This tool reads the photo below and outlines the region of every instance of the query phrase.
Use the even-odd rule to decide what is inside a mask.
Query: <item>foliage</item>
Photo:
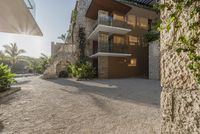
[[[147,33],[144,35],[144,39],[145,38],[147,42],[150,42],[158,40],[160,37],[160,33],[159,32],[151,31]]]
[[[28,65],[29,72],[41,74],[45,73],[44,72],[47,68],[51,61],[51,58],[45,55],[46,54],[41,54],[41,57],[36,59],[35,57],[35,59],[33,58],[28,61],[29,63],[29,67]]]
[[[68,66],[68,71],[69,77],[71,77],[81,79],[87,79],[94,78],[95,76],[95,72],[96,74],[95,70],[90,63],[86,62],[87,63],[82,63],[72,64]]]
[[[18,59],[19,61],[21,57],[19,56],[24,53],[25,53],[25,50],[21,49],[18,49],[17,44],[15,43],[11,43],[10,45],[6,45],[2,46],[5,48],[5,53],[8,57],[10,60],[10,62],[13,66],[13,64],[17,63]]]
[[[199,18],[200,10],[200,5],[199,0],[173,0],[174,3],[166,2],[157,6],[161,11],[167,11],[167,10],[171,12],[169,15],[162,18],[162,22],[159,29],[162,31],[170,32],[172,28],[173,30],[173,44],[172,48],[175,48],[178,53],[186,53],[190,59],[190,63],[189,68],[193,74],[199,85],[200,83],[200,56],[198,53],[198,49],[200,41],[200,22]],[[176,33],[182,28],[183,24],[185,25],[186,24],[189,29],[188,33],[187,34],[183,32],[180,34]],[[186,11],[189,15],[183,15]],[[180,16],[184,16],[184,19],[181,19]]]
[[[4,53],[2,52],[4,51],[0,51],[0,62],[3,62],[4,61],[6,57]]]
[[[79,38],[80,42],[79,42],[80,56],[80,62],[83,63],[84,63],[86,57],[85,54],[86,43],[86,39],[85,28],[81,27],[80,29],[79,27]]]
[[[61,40],[66,44],[66,34],[62,34],[57,38]]]
[[[0,91],[10,87],[12,83],[13,85],[15,82],[14,77],[15,75],[11,73],[11,72],[10,68],[6,65],[2,64],[0,64]]]

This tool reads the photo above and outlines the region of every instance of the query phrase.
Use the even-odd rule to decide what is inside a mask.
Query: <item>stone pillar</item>
[[[98,77],[101,79],[107,79],[108,77],[108,59],[109,61],[108,57],[98,57]]]
[[[179,54],[173,49],[172,44],[173,39],[174,35],[173,28],[169,32],[165,31],[161,32],[161,76],[162,93],[161,94],[161,109],[162,123],[161,134],[200,134],[200,92],[199,87],[194,78],[193,75],[189,69],[188,66],[190,62],[188,56],[184,53]],[[186,33],[190,32],[187,26],[183,24],[180,30],[177,34]],[[171,10],[166,10],[161,13],[161,18],[167,18]],[[185,12],[185,16],[190,15],[190,12]],[[167,2],[172,2],[172,0],[161,0]],[[184,16],[180,16],[180,18],[183,17]]]
[[[156,41],[150,42],[149,45],[149,79],[160,80],[160,41],[158,40]]]

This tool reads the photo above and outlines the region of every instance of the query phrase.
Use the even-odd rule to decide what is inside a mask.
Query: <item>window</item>
[[[120,44],[120,45],[125,43],[125,40],[123,36],[116,36],[115,34],[114,39],[114,44]]]
[[[138,45],[139,41],[138,37],[134,36],[131,36],[130,34],[129,39],[129,45]]]
[[[148,19],[140,17],[138,17],[137,20],[137,26],[141,27],[143,29],[148,30],[149,28],[147,27],[149,27],[148,23]]]
[[[107,44],[108,42],[108,34],[103,33],[99,33],[99,43],[102,44]]]
[[[133,26],[134,28],[136,25],[136,17],[132,15],[129,15],[127,18],[128,24]]]
[[[124,16],[116,14],[113,15],[114,20],[123,21],[124,21]]]
[[[135,58],[131,58],[130,63],[128,66],[135,66],[133,67],[137,66],[137,59]]]

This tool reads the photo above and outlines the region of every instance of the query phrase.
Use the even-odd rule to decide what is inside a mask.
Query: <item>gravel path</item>
[[[60,79],[47,81],[34,77],[30,77],[25,80],[21,79],[19,84],[22,88],[22,90],[15,94],[0,100],[0,133],[7,134],[157,134],[160,130],[160,119],[159,102],[161,89],[158,81],[139,79],[100,80],[84,81],[77,81],[69,79]]]

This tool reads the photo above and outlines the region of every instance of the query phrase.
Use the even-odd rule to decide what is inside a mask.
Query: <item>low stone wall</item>
[[[149,45],[149,79],[154,79],[159,80],[160,78],[160,41],[158,40],[156,41],[150,42]]]
[[[108,77],[108,57],[98,57],[98,77],[101,79],[107,79]]]

